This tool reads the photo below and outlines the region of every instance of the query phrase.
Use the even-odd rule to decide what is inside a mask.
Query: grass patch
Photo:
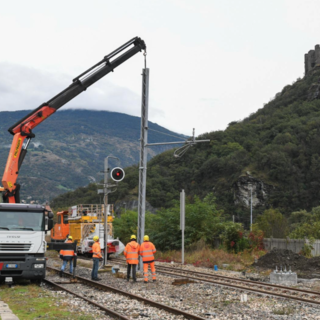
[[[82,260],[78,259],[77,261],[77,265],[87,268],[92,269],[93,265],[93,260]]]
[[[275,309],[271,312],[273,312],[273,314],[280,315],[289,315],[294,313],[294,311],[292,307],[281,307],[283,308]]]
[[[77,311],[77,307],[66,303],[65,301],[65,297],[56,297],[50,292],[36,285],[30,284],[27,282],[24,284],[17,285],[10,289],[7,285],[0,285],[0,297],[9,307],[15,315],[24,320],[33,320],[39,318],[54,320],[58,319],[61,320],[94,320],[94,317]]]
[[[212,303],[212,307],[215,308],[227,307],[230,306],[230,305],[235,303],[236,305],[239,301],[237,300],[223,300],[219,301],[213,301]]]
[[[196,247],[186,251],[185,254],[185,264],[192,264],[198,267],[204,267],[213,268],[215,264],[221,269],[223,264],[228,264],[227,270],[240,271],[248,270],[256,258],[266,253],[264,252],[247,251],[241,252],[236,254],[228,252],[222,249],[213,249],[203,246]],[[169,262],[173,261],[181,264],[182,259],[181,255],[181,251],[171,250],[173,251],[161,252],[157,252],[155,257],[160,261]]]
[[[45,257],[52,258],[59,258],[59,252],[55,250],[47,250],[45,253]]]

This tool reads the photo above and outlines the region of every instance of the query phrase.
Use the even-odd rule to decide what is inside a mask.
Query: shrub
[[[250,247],[253,249],[263,250],[264,248],[263,241],[264,237],[264,233],[262,230],[252,229],[254,230],[250,232],[248,237],[250,242]]]
[[[299,254],[304,256],[308,258],[311,258],[312,257],[312,253],[311,253],[313,248],[312,244],[305,243],[303,247],[299,253]]]
[[[241,224],[237,223],[231,223],[226,227],[224,232],[221,237],[227,250],[230,252],[235,252],[235,253],[239,252],[239,244],[241,248],[245,245],[245,241],[240,242],[240,239],[243,239],[243,228]]]

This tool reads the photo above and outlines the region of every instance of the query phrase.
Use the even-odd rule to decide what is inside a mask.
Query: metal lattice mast
[[[112,189],[110,188],[115,188],[117,186],[114,184],[109,184],[108,182],[109,170],[109,159],[113,159],[117,160],[118,166],[120,162],[119,158],[110,155],[105,158],[104,165],[104,182],[103,187],[104,185],[103,191],[102,189],[104,196],[104,248],[105,252],[104,257],[104,263],[105,267],[108,263],[107,248],[109,230],[108,223],[108,194],[113,192],[117,189]],[[99,189],[98,192],[99,194]]]
[[[107,220],[108,214],[107,210],[108,204],[108,176],[109,172],[108,161],[108,157],[106,157],[104,163],[104,251],[105,249],[104,258],[104,265],[106,266],[108,263],[107,249],[108,235],[108,225]]]
[[[145,230],[145,214],[146,192],[146,186],[147,164],[147,150],[146,146],[148,139],[148,109],[149,87],[149,69],[145,67],[142,74],[142,94],[141,117],[141,126],[140,149],[140,154],[139,177],[139,192],[138,215],[138,230],[137,239],[139,244],[143,243],[143,238]],[[140,258],[139,266],[139,270],[143,269],[142,268],[142,263]]]

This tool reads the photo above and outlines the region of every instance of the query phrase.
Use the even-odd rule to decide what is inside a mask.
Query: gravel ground
[[[198,282],[176,286],[172,285],[173,278],[159,274],[157,274],[157,283],[143,284],[143,278],[138,278],[137,283],[129,282],[122,278],[117,278],[110,273],[99,273],[99,277],[103,279],[101,282],[118,288],[156,301],[200,316],[207,319],[257,319],[261,320],[268,319],[294,319],[292,320],[320,319],[320,308],[298,303],[294,301],[248,293],[247,296],[247,302],[241,302],[241,291]],[[88,297],[95,297],[97,302],[101,301],[108,306],[114,305],[116,311],[127,315],[130,314],[132,319],[183,319],[183,317],[179,317],[142,304],[133,300],[121,296],[92,289],[82,289],[80,285],[77,289]],[[203,268],[197,268],[193,266],[184,266],[182,267],[191,270],[210,272],[217,274],[239,277],[239,273],[224,271],[214,271]],[[84,277],[90,278],[91,269],[77,266],[77,274]],[[81,306],[79,300],[70,296],[70,300],[74,305]],[[61,262],[56,262],[48,260],[48,265],[56,267],[60,266]],[[97,319],[109,319],[111,318],[101,316],[101,311],[97,311]],[[120,268],[120,274],[126,271],[124,268]],[[92,314],[93,307],[87,307],[84,308],[91,308],[89,312]],[[76,285],[70,285],[72,289]],[[311,284],[302,284],[308,286]]]
[[[94,314],[95,319],[98,320],[114,320],[114,318],[107,316],[104,312],[79,298],[76,297],[64,291],[51,291],[51,290],[47,285],[43,283],[42,285],[43,289],[45,289],[49,290],[55,295],[60,298],[62,297],[63,298],[63,302],[61,302],[65,304],[67,302],[70,308],[70,311],[77,312],[82,312],[88,315],[93,316]],[[59,307],[61,303],[57,303],[56,306]]]

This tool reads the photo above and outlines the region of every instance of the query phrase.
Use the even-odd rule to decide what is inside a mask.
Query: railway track
[[[183,316],[187,319],[201,320],[205,320],[205,318],[184,311],[140,296],[139,295],[135,295],[117,288],[104,284],[96,282],[80,276],[75,276],[76,282],[78,284],[95,288],[100,290],[105,291],[111,292],[115,294],[118,294],[127,298],[133,299],[140,302],[145,305],[160,309],[160,311],[165,311],[171,314],[174,314],[179,316]],[[105,312],[109,315],[118,319],[130,319],[125,315],[119,313],[96,302],[86,298],[82,295],[69,289],[65,288],[64,284],[60,282],[59,283],[46,279],[43,281],[61,290],[63,290],[78,297],[99,308]],[[61,270],[47,266],[47,269],[57,273]],[[73,276],[65,273],[65,275],[71,278]],[[65,284],[70,284],[70,282],[66,282]]]
[[[312,291],[272,284],[249,280],[247,279],[241,279],[207,273],[187,270],[181,267],[170,267],[157,265],[156,267],[157,273],[165,274],[174,277],[186,277],[191,280],[193,280],[210,283],[221,286],[238,289],[241,291],[245,291],[260,294],[284,298],[320,306],[320,292]],[[117,258],[111,260],[121,265],[126,265],[125,260]]]
[[[64,287],[63,285],[59,284],[56,283],[47,279],[44,279],[43,282],[62,291],[68,292],[69,293],[97,307],[103,311],[107,314],[117,319],[125,320],[129,320],[129,318],[108,308],[98,303],[76,293]]]

